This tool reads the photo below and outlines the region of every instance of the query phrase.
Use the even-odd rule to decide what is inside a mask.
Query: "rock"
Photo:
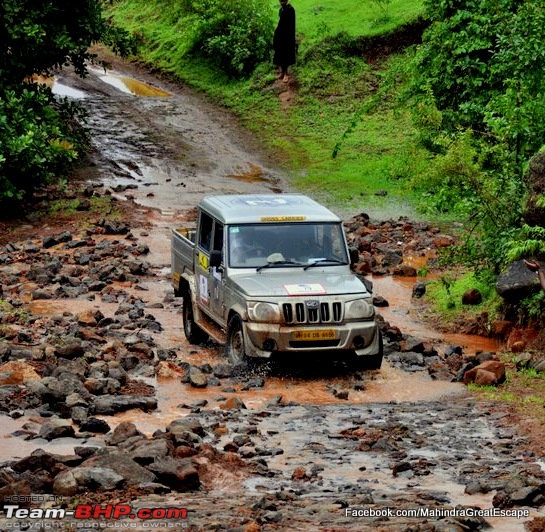
[[[417,276],[417,272],[416,268],[413,267],[408,265],[401,264],[399,267],[395,268],[392,272],[394,276],[411,277],[415,277]]]
[[[543,488],[542,486],[527,486],[509,494],[510,499],[513,504],[519,506],[531,505],[533,500],[537,497],[540,496]]]
[[[439,234],[433,238],[433,247],[438,248],[448,247],[454,244],[455,243],[455,239],[451,236],[442,234]]]
[[[497,379],[495,373],[482,369],[477,369],[474,378],[474,382],[476,385],[487,386],[491,386],[497,384]]]
[[[208,384],[208,380],[205,374],[198,368],[192,365],[189,370],[189,381],[192,387],[199,388],[205,388]]]
[[[222,379],[223,378],[230,378],[233,374],[233,369],[231,365],[230,364],[220,363],[213,368],[213,375],[218,378]]]
[[[38,436],[47,440],[65,437],[74,437],[75,433],[74,429],[68,421],[59,419],[53,419],[45,422],[42,426],[39,432]]]
[[[424,296],[426,292],[426,283],[419,281],[414,284],[412,291],[412,297],[419,299],[420,298]]]
[[[55,346],[55,352],[56,356],[63,358],[69,359],[73,359],[79,357],[83,355],[85,351],[83,345],[81,341],[75,338],[65,338],[62,345]]]
[[[402,462],[396,463],[392,468],[392,473],[394,477],[398,476],[399,474],[403,472],[412,470],[413,468],[410,462],[404,461]]]
[[[80,429],[81,432],[88,432],[104,434],[108,433],[111,429],[107,422],[103,420],[93,417],[89,418],[81,424]]]
[[[520,353],[524,351],[526,347],[526,342],[523,340],[513,342],[510,346],[510,350],[514,353]]]
[[[473,288],[466,291],[462,296],[462,305],[477,305],[481,304],[483,299],[482,295],[477,288]]]
[[[50,236],[46,237],[42,240],[42,247],[46,249],[49,248],[50,248],[58,244],[59,242],[54,238]]]
[[[380,296],[374,296],[373,299],[373,305],[380,308],[383,307],[389,307],[389,303],[384,297]]]
[[[539,280],[536,275],[527,268],[523,260],[519,260],[512,263],[498,276],[496,284],[496,290],[503,299],[509,303],[516,304],[523,298],[528,296],[540,288]]]
[[[0,366],[0,386],[12,384],[25,384],[29,381],[38,381],[41,379],[40,375],[36,372],[32,366],[21,360],[14,360],[1,365]]]
[[[205,434],[205,431],[200,421],[197,417],[188,416],[186,417],[174,420],[166,427],[166,431],[171,433],[190,432],[198,435],[204,438]]]
[[[143,465],[147,465],[151,463],[156,459],[161,457],[165,457],[172,453],[173,447],[171,443],[165,438],[152,439],[154,440],[141,439],[133,443],[125,449],[132,459],[139,464]]]
[[[126,395],[121,396],[106,395],[95,398],[94,405],[94,414],[111,415],[120,412],[136,408],[143,410],[144,412],[148,412],[157,408],[157,399],[153,397],[130,396]]]
[[[91,310],[87,310],[82,312],[77,315],[78,324],[87,326],[92,327],[96,326],[98,322],[94,314],[94,311]]]
[[[79,490],[78,483],[71,470],[67,470],[60,473],[55,477],[53,485],[53,493],[56,495],[65,496],[69,497],[77,494]]]
[[[246,409],[246,406],[242,400],[237,397],[230,397],[223,403],[219,405],[222,410],[245,409]]]
[[[475,381],[476,384],[487,385],[496,385],[502,383],[505,379],[505,366],[501,361],[493,360],[489,360],[465,372],[463,378],[464,385]]]
[[[199,473],[192,463],[190,459],[176,459],[169,457],[158,458],[147,468],[156,475],[158,480],[164,484],[178,491],[187,491],[197,489],[200,485]]]
[[[117,445],[130,438],[135,436],[139,436],[144,437],[144,436],[136,427],[134,423],[125,421],[119,424],[114,430],[112,434],[106,438],[106,443],[109,445]]]
[[[173,361],[161,360],[155,368],[155,373],[158,378],[171,378],[180,377],[184,375],[185,373],[184,369],[176,365]]]

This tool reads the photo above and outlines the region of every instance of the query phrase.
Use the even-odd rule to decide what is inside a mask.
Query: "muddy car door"
[[[221,263],[222,261],[223,243],[223,225],[205,212],[201,211],[199,223],[199,232],[197,246],[196,270],[197,276],[197,300],[200,307],[208,313],[223,321],[222,282],[223,267]]]

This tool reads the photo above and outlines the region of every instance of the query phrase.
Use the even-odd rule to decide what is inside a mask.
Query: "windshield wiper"
[[[331,262],[342,265],[346,265],[349,264],[345,261],[343,261],[333,258],[320,258],[309,264],[304,267],[304,270],[306,270],[321,263],[326,262]]]
[[[260,272],[262,270],[266,268],[269,268],[276,265],[293,265],[302,266],[302,264],[298,262],[287,260],[280,260],[282,261],[278,261],[268,262],[265,264],[256,268],[256,272]]]

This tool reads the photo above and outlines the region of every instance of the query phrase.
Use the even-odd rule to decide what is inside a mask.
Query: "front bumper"
[[[273,353],[301,353],[334,351],[353,352],[358,356],[377,355],[381,352],[380,332],[376,321],[367,321],[353,322],[341,324],[292,326],[277,324],[251,322],[247,321],[244,325],[244,331],[247,356],[270,358]]]

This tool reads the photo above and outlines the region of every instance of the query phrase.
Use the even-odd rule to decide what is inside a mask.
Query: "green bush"
[[[36,186],[52,177],[78,156],[74,143],[78,140],[77,135],[70,130],[70,117],[76,111],[68,104],[53,104],[50,91],[31,85],[18,92],[7,90],[0,98],[0,201],[19,200]]]
[[[236,76],[245,75],[253,71],[257,64],[267,59],[270,55],[273,27],[270,2],[263,0],[184,0],[180,5],[185,21],[182,26],[191,30],[185,36],[190,39],[189,52],[199,54],[210,59],[226,72]]]

